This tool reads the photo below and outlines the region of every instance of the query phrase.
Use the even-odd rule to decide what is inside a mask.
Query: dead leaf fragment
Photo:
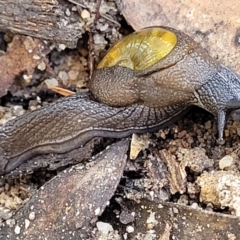
[[[166,150],[161,150],[160,153],[161,158],[166,162],[168,167],[169,173],[167,177],[169,181],[170,187],[170,191],[173,195],[174,194],[178,192],[182,194],[183,193],[186,191],[186,179],[187,175],[185,170],[185,166],[181,165],[176,161],[175,156]]]
[[[102,213],[113,194],[121,178],[127,157],[126,153],[128,148],[128,140],[126,139],[114,144],[105,150],[96,157],[94,164],[88,171],[81,170],[82,166],[77,165],[62,172],[39,189],[36,195],[33,196],[30,201],[23,206],[16,214],[13,218],[15,223],[12,228],[6,225],[1,230],[0,239],[7,239],[7,235],[11,239],[21,238],[28,239],[59,239],[64,237],[64,239],[86,239],[86,236],[91,233],[93,223],[97,221],[97,217]],[[28,217],[34,214],[34,218],[31,219],[27,229],[24,226],[24,220],[30,218]]]
[[[147,134],[142,135],[138,136],[137,134],[133,134],[132,137],[130,149],[130,159],[134,160],[135,159],[136,159],[140,151],[146,149],[148,146],[150,142],[149,139],[149,135]]]
[[[75,92],[70,91],[70,90],[54,86],[49,86],[48,88],[57,93],[61,94],[63,96],[69,96],[75,94]]]

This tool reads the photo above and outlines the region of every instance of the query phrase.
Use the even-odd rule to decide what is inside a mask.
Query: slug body
[[[89,83],[90,94],[79,94],[61,99],[52,104],[30,113],[24,115],[8,122],[0,131],[0,175],[9,172],[34,155],[53,152],[58,153],[66,152],[82,145],[95,136],[124,138],[133,133],[141,133],[154,130],[165,126],[174,121],[182,115],[193,105],[200,106],[215,115],[218,120],[219,139],[223,137],[226,115],[229,111],[240,107],[240,79],[235,73],[210,57],[202,47],[186,34],[171,28],[154,27],[144,29],[129,35],[114,45],[99,64]]]
[[[172,107],[166,107],[159,110],[142,105],[138,105],[134,104],[130,106],[116,108],[94,101],[91,94],[78,94],[60,99],[54,103],[33,112],[29,113],[10,121],[1,129],[0,136],[0,166],[1,174],[10,172],[26,160],[38,154],[49,153],[61,153],[69,151],[82,145],[95,136],[110,137],[115,137],[120,138],[128,136],[135,132],[140,133],[148,131],[153,131],[159,128],[159,126],[165,126],[182,115],[187,111],[187,107],[180,105],[176,105]]]

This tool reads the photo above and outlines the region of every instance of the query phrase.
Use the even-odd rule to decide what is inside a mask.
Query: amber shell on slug
[[[172,51],[175,46],[177,42],[177,38],[176,34],[169,30],[159,27],[149,28],[143,29],[137,32],[133,32],[133,33],[125,37],[119,41],[112,47],[110,49],[102,60],[98,65],[98,69],[109,67],[112,67],[117,65],[129,68],[134,71],[145,70],[154,64],[158,62],[166,56]]]

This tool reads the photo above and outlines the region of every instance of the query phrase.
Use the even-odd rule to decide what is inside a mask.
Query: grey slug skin
[[[138,133],[149,132],[164,126],[175,120],[187,111],[187,107],[180,105],[176,105],[158,109],[136,104],[126,107],[111,107],[93,100],[91,94],[78,94],[60,99],[54,103],[50,104],[35,111],[26,114],[10,121],[0,129],[0,174],[4,174],[9,172],[28,159],[38,154],[49,153],[61,153],[69,151],[84,144],[92,138],[96,136],[120,138],[128,136],[134,132]]]
[[[165,126],[187,112],[189,106],[196,105],[212,113],[218,121],[219,140],[223,139],[223,134],[227,113],[234,109],[240,108],[240,77],[231,70],[223,66],[215,59],[211,58],[205,50],[189,36],[172,28],[165,28],[176,34],[178,40],[173,50],[163,58],[145,70],[134,70],[117,64],[111,67],[105,67],[95,70],[88,86],[91,94],[79,94],[61,99],[52,104],[8,122],[0,131],[0,175],[9,172],[18,166],[24,161],[38,154],[47,153],[63,153],[85,144],[89,140],[95,136],[121,138],[136,133],[148,132]],[[130,42],[126,46],[130,52],[129,46],[135,47]],[[152,28],[148,28],[150,34]]]

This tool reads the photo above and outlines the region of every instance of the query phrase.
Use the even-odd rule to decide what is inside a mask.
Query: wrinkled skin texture
[[[146,69],[135,71],[129,68],[117,65],[106,68],[97,69],[89,83],[90,94],[79,94],[61,99],[52,104],[8,122],[0,131],[0,174],[4,174],[14,169],[28,159],[38,154],[55,152],[60,153],[68,151],[85,144],[88,140],[96,136],[122,138],[134,133],[141,133],[155,130],[173,122],[187,111],[190,106],[195,105],[200,106],[215,115],[218,119],[219,139],[223,137],[226,114],[229,111],[240,107],[240,81],[238,76],[229,69],[225,67],[209,56],[205,50],[190,37],[174,29],[166,28],[176,34],[178,40],[176,45],[169,54]]]
[[[2,174],[10,171],[27,159],[37,154],[46,153],[59,153],[66,152],[82,145],[95,136],[110,137],[115,137],[120,138],[128,136],[134,132],[141,133],[155,130],[162,126],[167,125],[182,114],[188,110],[184,105],[176,105],[172,107],[166,107],[159,110],[142,105],[133,105],[126,107],[116,108],[94,101],[91,94],[77,94],[75,95],[60,99],[54,103],[33,112],[24,115],[11,121],[4,126],[0,133],[0,151],[3,151],[0,155],[0,169],[2,169]]]
[[[177,36],[178,41],[173,50],[168,55],[145,70],[133,71],[130,69],[119,66],[115,66],[110,68],[97,69],[89,83],[89,89],[98,100],[112,106],[126,106],[132,103],[138,103],[140,102],[150,107],[162,107],[172,105],[180,102],[189,101],[192,97],[195,90],[199,88],[210,79],[221,67],[219,63],[208,55],[206,51],[197,43],[193,39],[179,31],[168,28],[174,32]]]

